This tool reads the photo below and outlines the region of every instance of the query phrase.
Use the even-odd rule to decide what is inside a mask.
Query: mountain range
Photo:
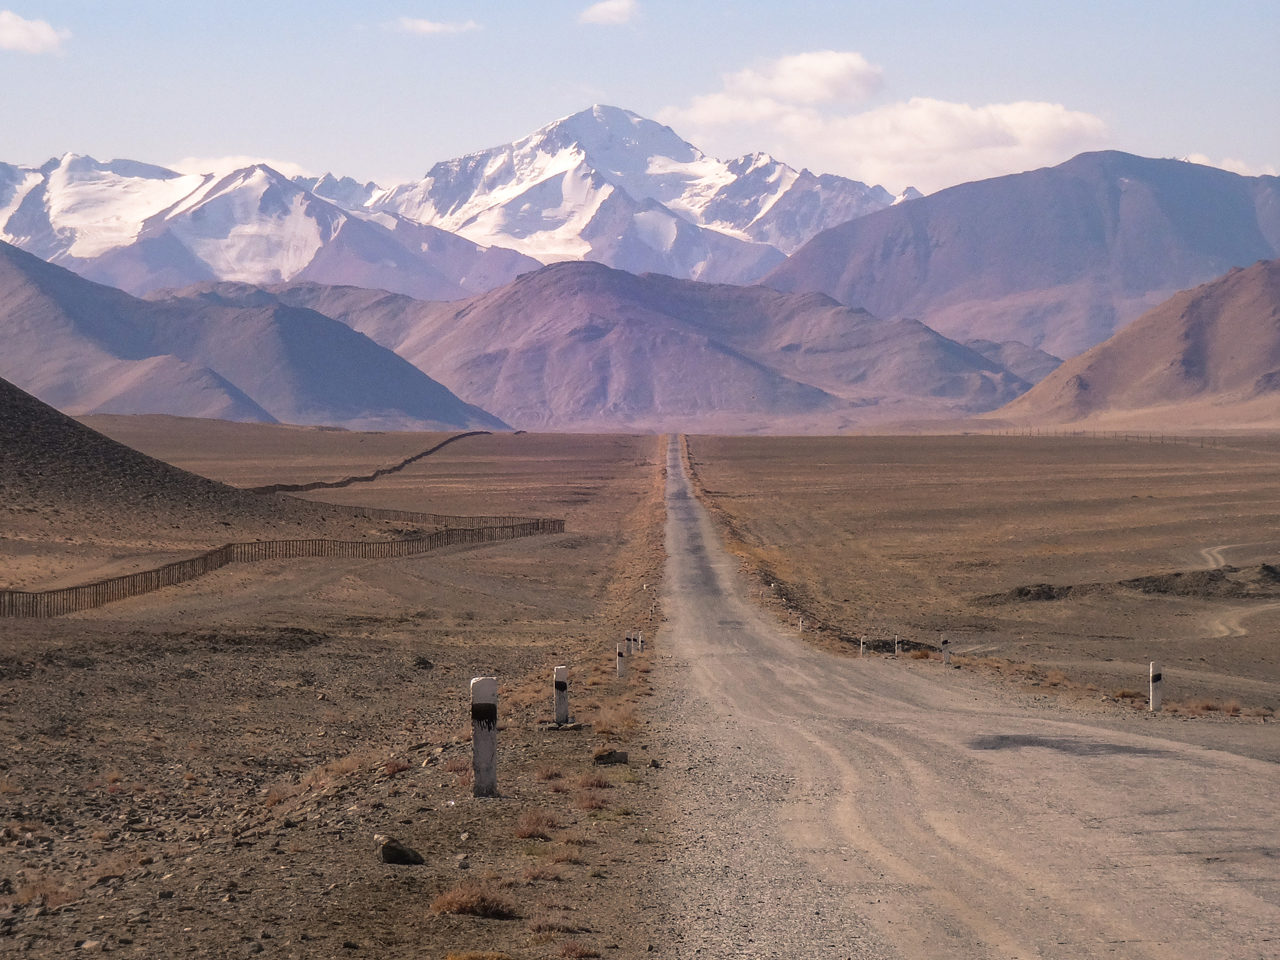
[[[1006,404],[1069,358],[1100,343],[1167,296],[1258,260],[1280,257],[1280,180],[1113,152],[1083,154],[1058,166],[962,185],[925,197],[789,167],[762,153],[723,162],[705,155],[669,128],[622,109],[597,106],[549,124],[521,140],[434,165],[422,179],[387,187],[334,174],[289,178],[266,164],[193,175],[133,161],[66,155],[36,167],[0,165],[0,332],[7,338],[0,375],[71,411],[156,412],[374,427],[513,426],[526,429],[843,430],[894,420],[970,415]]]
[[[274,303],[235,307],[170,297],[146,302],[109,286],[97,284],[0,241],[0,327],[5,348],[0,353],[0,377],[68,413],[153,413],[302,424],[337,424],[368,429],[505,428],[501,420],[463,401],[406,361],[343,324],[313,311]]]
[[[952,338],[1019,342],[1068,358],[1108,338],[1128,321],[1177,292],[1213,278],[1232,268],[1280,256],[1280,176],[1247,177],[1186,161],[1149,159],[1112,151],[1084,154],[1055,167],[961,185],[856,219],[818,234],[762,282],[788,291],[818,291],[886,318],[914,317]]]
[[[0,239],[88,277],[138,295],[217,279],[260,284],[296,280],[375,287],[429,300],[459,299],[491,289],[543,264],[566,259],[590,259],[635,272],[658,271],[677,276],[736,282],[756,279],[821,229],[895,202],[884,188],[793,169],[760,153],[727,163],[707,157],[665,127],[618,108],[596,107],[555,122],[515,143],[435,165],[423,180],[385,188],[332,175],[290,179],[263,163],[221,173],[186,174],[133,160],[100,161],[71,153],[36,167],[0,164]]]
[[[1107,341],[1070,360],[1028,392],[990,417],[1015,424],[1079,424],[1101,429],[1125,424],[1174,431],[1194,426],[1256,426],[1274,429],[1280,422],[1280,259],[1231,270],[1225,276],[1177,295],[1138,318]]]
[[[1028,389],[1029,383],[983,355],[910,320],[884,321],[816,294],[784,294],[764,287],[701,283],[652,274],[638,276],[590,262],[565,262],[523,276],[501,288],[458,303],[427,303],[367,289],[299,284],[261,288],[223,284],[183,291],[184,296],[238,306],[275,301],[316,311],[347,324],[406,359],[468,400],[521,428],[552,430],[767,430],[783,425],[794,433],[841,429],[896,417],[943,416],[990,409]]]

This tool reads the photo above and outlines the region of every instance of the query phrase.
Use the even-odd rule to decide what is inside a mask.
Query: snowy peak
[[[734,282],[754,281],[763,269],[829,226],[892,204],[894,198],[884,190],[850,180],[798,171],[764,153],[751,154],[728,163],[708,156],[667,127],[622,108],[597,105],[547,125],[520,140],[435,165],[423,180],[396,186],[373,196],[366,205],[456,232],[480,244],[510,247],[547,263],[568,259],[589,259],[632,271],[659,271],[686,278]]]

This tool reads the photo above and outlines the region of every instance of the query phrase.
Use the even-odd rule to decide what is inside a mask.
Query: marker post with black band
[[[553,676],[555,715],[555,724],[560,725],[569,724],[568,689],[568,681],[567,666],[554,666]]]
[[[471,701],[473,752],[473,795],[477,797],[492,797],[497,795],[496,744],[498,701],[498,682],[496,677],[478,677],[471,680]]]

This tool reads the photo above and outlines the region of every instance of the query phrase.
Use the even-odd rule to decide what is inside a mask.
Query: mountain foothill
[[[1203,427],[1280,421],[1269,400],[1280,386],[1275,263],[1280,254],[1280,177],[1246,177],[1200,164],[1107,151],[1080,155],[1057,166],[956,186],[926,196],[794,168],[761,152],[725,161],[706,155],[667,127],[622,109],[597,105],[507,144],[433,165],[421,179],[387,186],[335,174],[289,178],[265,163],[192,174],[140,162],[67,155],[38,166],[0,165],[0,376],[68,413],[154,413],[374,429],[525,429],[575,431],[840,432],[985,415],[1003,423],[1132,420],[1192,404]]]

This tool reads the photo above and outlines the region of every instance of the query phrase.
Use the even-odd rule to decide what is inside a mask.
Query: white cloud
[[[705,150],[727,157],[762,148],[791,164],[881,184],[896,192],[909,185],[928,192],[961,182],[1020,171],[1061,162],[1076,153],[1105,146],[1109,136],[1104,122],[1098,117],[1057,104],[1031,101],[973,105],[920,96],[867,108],[866,101],[881,87],[882,71],[855,52],[822,51],[781,58],[765,66],[724,76],[721,90],[693,98],[687,106],[666,108],[657,117]]]
[[[440,35],[461,33],[480,29],[480,24],[473,20],[461,22],[442,22],[406,17],[401,17],[395,23],[395,28],[403,32],[425,35]]]
[[[853,102],[862,101],[878,90],[882,82],[882,70],[866,61],[860,53],[825,50],[786,56],[774,61],[762,69],[747,69],[725,77],[725,92],[736,97],[769,97],[791,103],[813,104],[838,100]]]
[[[629,22],[636,14],[638,7],[636,0],[603,0],[584,9],[579,15],[578,19],[580,23],[601,24],[623,24]]]
[[[298,164],[288,161],[281,161],[254,155],[228,155],[215,157],[188,157],[166,164],[167,168],[185,174],[212,174],[220,176],[257,164],[263,164],[289,177],[312,175],[310,171]]]
[[[1214,167],[1245,176],[1275,176],[1280,175],[1280,169],[1274,165],[1266,164],[1259,165],[1232,158],[1226,158],[1215,160],[1204,154],[1196,153],[1184,158],[1190,162]]]
[[[27,20],[8,10],[0,10],[0,49],[35,54],[54,52],[59,52],[64,41],[70,38],[70,31],[63,29],[56,29],[44,20]]]

